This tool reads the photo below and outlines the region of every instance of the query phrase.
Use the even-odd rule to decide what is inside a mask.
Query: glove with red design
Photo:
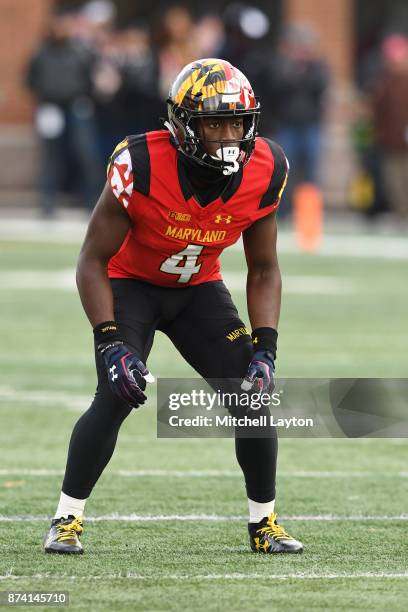
[[[154,378],[145,365],[140,359],[138,355],[131,351],[120,339],[116,323],[112,322],[106,322],[95,327],[94,332],[95,338],[97,342],[97,349],[104,359],[107,371],[109,385],[113,393],[119,397],[130,406],[137,408],[144,403],[147,398],[144,392],[147,382],[154,382]],[[98,342],[101,338],[105,342]]]
[[[274,390],[275,383],[274,379],[277,342],[277,331],[272,328],[257,328],[252,333],[253,344],[255,351],[246,375],[240,387],[245,391],[252,391],[260,393],[270,393]]]

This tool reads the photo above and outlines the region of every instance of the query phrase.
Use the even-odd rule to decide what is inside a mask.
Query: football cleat
[[[282,526],[278,525],[277,520],[277,515],[273,512],[269,517],[265,517],[258,523],[249,523],[248,526],[251,548],[254,552],[270,554],[277,553],[303,553],[303,544],[290,536]]]
[[[79,538],[83,531],[82,520],[80,517],[75,518],[72,514],[65,518],[63,517],[52,520],[50,529],[44,539],[44,549],[46,553],[75,554],[83,554],[83,549],[79,539]]]

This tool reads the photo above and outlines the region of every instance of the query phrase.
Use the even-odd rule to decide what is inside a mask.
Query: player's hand
[[[112,391],[124,401],[131,406],[136,408],[143,404],[147,398],[144,392],[147,382],[154,382],[154,378],[138,356],[134,353],[121,341],[118,341],[98,346],[99,351],[103,357],[106,365],[109,384]]]
[[[252,391],[260,393],[271,393],[275,386],[275,382],[274,377],[275,371],[274,356],[272,352],[264,350],[259,350],[254,353],[246,375],[241,385],[241,389],[245,391]]]

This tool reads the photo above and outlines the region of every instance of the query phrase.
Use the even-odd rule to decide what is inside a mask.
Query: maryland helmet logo
[[[177,77],[170,91],[170,99],[181,107],[202,112],[225,111],[243,111],[255,109],[256,105],[255,97],[251,86],[245,75],[227,61],[218,59],[202,59],[188,64]]]

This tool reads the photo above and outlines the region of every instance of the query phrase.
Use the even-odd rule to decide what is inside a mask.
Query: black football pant
[[[229,292],[222,281],[214,281],[195,286],[179,289],[166,288],[131,279],[112,279],[112,286],[114,298],[115,318],[125,343],[146,363],[152,346],[156,328],[165,333],[188,363],[205,379],[243,379],[253,354],[251,337],[247,334],[238,336],[233,342],[226,335],[244,326],[233,303]],[[98,377],[97,389],[92,406],[80,417],[73,430],[69,447],[66,471],[62,489],[65,494],[80,499],[87,498],[113,454],[120,426],[132,409],[110,391],[105,364],[96,351],[96,365]],[[250,499],[262,503],[274,499],[277,450],[276,429],[268,427],[261,437],[247,437],[237,427],[235,438],[236,457],[245,477],[247,494]],[[255,415],[268,414],[267,409],[262,407]]]

